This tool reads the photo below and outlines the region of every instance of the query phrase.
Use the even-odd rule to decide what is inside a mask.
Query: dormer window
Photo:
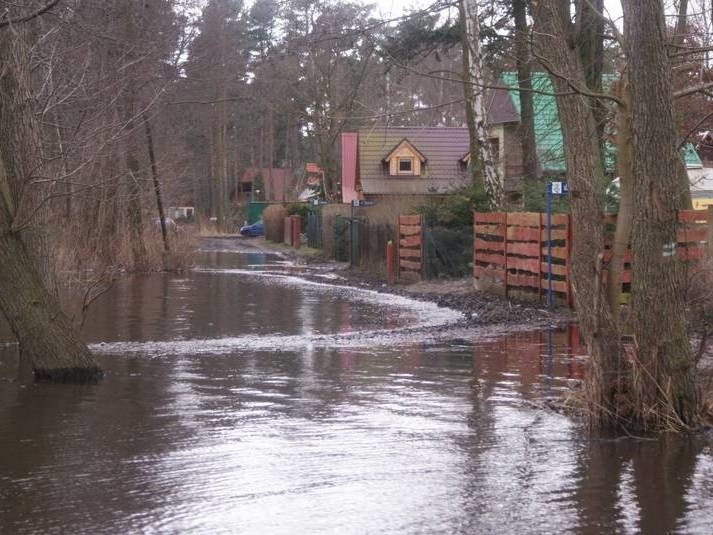
[[[398,174],[405,174],[412,175],[414,166],[413,165],[413,158],[398,158]]]
[[[406,138],[399,142],[383,160],[384,163],[388,169],[388,176],[421,176],[426,160],[425,156],[412,145]]]

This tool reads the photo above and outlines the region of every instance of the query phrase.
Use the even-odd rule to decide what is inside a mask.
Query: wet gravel
[[[559,309],[549,310],[532,304],[515,302],[500,296],[477,291],[472,288],[453,290],[453,286],[463,287],[455,281],[441,281],[440,290],[437,283],[431,284],[429,291],[419,291],[415,285],[398,284],[391,286],[386,285],[384,281],[370,274],[351,269],[341,269],[339,274],[344,280],[351,284],[381,292],[390,293],[435,303],[440,306],[458,310],[465,314],[467,325],[517,324],[522,325],[529,324],[534,327],[554,323],[564,323],[573,319],[568,311]]]
[[[272,244],[261,240],[250,243],[251,245],[278,254],[305,267],[304,278],[321,282],[353,286],[435,303],[440,306],[449,308],[463,312],[465,316],[464,325],[473,326],[514,325],[534,328],[554,324],[559,325],[574,321],[574,315],[570,310],[560,307],[556,307],[550,310],[537,303],[520,302],[497,295],[476,291],[472,285],[472,279],[448,279],[409,284],[399,283],[389,286],[380,275],[351,268],[345,263],[326,260],[313,252],[298,251],[278,244]],[[324,280],[323,275],[326,271],[337,275],[332,279]]]

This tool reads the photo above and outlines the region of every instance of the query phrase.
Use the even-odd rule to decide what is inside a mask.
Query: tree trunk
[[[679,46],[683,45],[687,34],[687,22],[688,0],[679,0],[679,7],[672,42],[675,46]]]
[[[44,287],[40,276],[24,244],[17,233],[11,230],[12,218],[5,196],[0,201],[0,307],[19,343],[21,359],[30,362],[36,378],[43,380],[82,382],[101,379],[102,373],[85,345],[75,332],[71,323],[61,310],[57,301]],[[0,183],[6,184],[6,176],[1,172]]]
[[[516,35],[515,47],[517,74],[519,90],[520,110],[520,119],[519,132],[521,143],[523,173],[526,178],[533,179],[539,176],[538,170],[535,135],[533,98],[531,73],[532,69],[528,38],[527,5],[527,0],[513,0],[513,12]]]
[[[214,188],[215,217],[216,217],[218,230],[222,232],[226,229],[226,193],[225,193],[227,178],[227,129],[226,106],[224,101],[226,88],[222,87],[220,94],[221,101],[216,106],[215,143]]]
[[[623,103],[618,107],[616,119],[617,145],[617,167],[620,184],[619,191],[619,207],[615,232],[612,247],[612,257],[608,267],[608,276],[607,285],[609,305],[615,322],[619,325],[622,290],[622,276],[625,264],[625,255],[629,247],[632,225],[633,203],[633,188],[631,122],[631,104],[630,89],[628,83],[628,75],[625,71],[622,75],[620,82],[619,96]]]
[[[0,73],[0,148],[0,307],[19,343],[21,358],[31,364],[37,378],[57,380],[86,380],[99,378],[101,373],[85,345],[75,333],[71,323],[62,312],[57,301],[44,284],[40,266],[48,266],[47,248],[40,247],[34,237],[28,246],[26,233],[14,230],[18,216],[29,199],[31,207],[35,207],[44,191],[31,183],[34,166],[41,163],[37,125],[33,107],[35,99],[30,85],[28,55],[24,53],[24,35],[16,33],[14,28],[0,29],[0,63],[3,67]],[[33,218],[24,223],[31,223],[39,235],[44,235],[44,219]],[[33,217],[31,212],[24,217]],[[35,191],[27,193],[34,186]]]
[[[667,54],[666,28],[662,3],[658,0],[630,0],[623,3],[632,104],[632,133],[634,184],[634,209],[631,245],[632,253],[632,284],[631,317],[637,344],[635,403],[637,421],[646,429],[683,428],[694,422],[696,411],[696,398],[694,384],[694,366],[687,333],[684,297],[685,276],[682,264],[676,257],[677,210],[681,208],[680,178],[685,172],[683,161],[677,149],[677,138],[673,111],[672,76]]]
[[[604,0],[578,0],[577,11],[577,33],[576,38],[578,55],[583,69],[587,87],[592,91],[598,93],[602,93],[602,77],[604,62],[604,20],[602,16],[604,5]],[[607,113],[607,109],[602,101],[594,98],[590,103],[593,108],[593,112],[598,139],[599,157],[604,163],[605,124]]]
[[[56,291],[55,279],[50,264],[50,249],[47,236],[49,205],[46,201],[46,188],[36,180],[34,175],[39,175],[44,171],[39,127],[35,114],[35,97],[32,90],[26,29],[12,27],[0,30],[0,117],[2,128],[0,135],[0,156],[5,162],[5,172],[8,176],[5,186],[9,195],[7,199],[14,227],[21,229],[21,237],[47,289],[52,292]]]
[[[559,115],[562,127],[567,174],[570,190],[570,206],[572,221],[571,277],[577,315],[590,358],[585,381],[585,388],[591,424],[595,427],[613,427],[620,423],[619,393],[621,386],[619,364],[619,336],[607,303],[607,297],[601,274],[602,253],[605,245],[602,217],[603,207],[601,202],[605,180],[596,137],[591,135],[595,129],[595,121],[589,99],[579,94],[557,97]],[[569,3],[556,0],[543,0],[534,5],[533,16],[538,53],[552,67],[571,81],[582,86],[586,83],[576,50],[567,44],[572,42]],[[555,91],[565,93],[572,92],[567,80],[553,76],[552,81]]]
[[[125,146],[125,164],[128,176],[128,197],[126,207],[126,215],[129,228],[129,237],[131,245],[133,268],[139,271],[148,269],[148,255],[144,241],[144,235],[141,199],[142,193],[140,185],[141,167],[137,154],[138,148],[136,126],[136,100],[135,89],[130,81],[124,100],[123,116],[126,126],[127,138]]]
[[[503,185],[498,174],[496,164],[493,157],[487,129],[487,112],[484,101],[482,63],[477,0],[460,0],[459,5],[460,16],[462,24],[462,39],[464,68],[463,72],[464,94],[466,109],[466,116],[470,137],[470,164],[474,182],[481,181],[484,185],[489,198],[491,209],[496,210],[503,205]]]
[[[154,148],[152,131],[148,116],[144,113],[142,117],[145,127],[145,131],[147,143],[147,148],[150,164],[153,184],[162,235],[164,250],[167,254],[170,250],[166,225],[166,220],[163,203],[157,165]]]

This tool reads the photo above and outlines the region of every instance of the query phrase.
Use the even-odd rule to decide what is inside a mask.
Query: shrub
[[[540,180],[528,179],[523,180],[523,210],[527,212],[531,212],[546,213],[546,192],[547,184],[551,179],[544,178]],[[552,213],[565,213],[569,211],[569,202],[567,196],[553,196],[552,203]],[[552,180],[562,180],[562,178],[553,178]]]
[[[284,239],[284,219],[288,214],[287,210],[282,205],[273,205],[266,207],[262,214],[265,231],[265,239],[275,242],[282,242]]]
[[[416,212],[423,216],[424,222],[427,226],[441,226],[453,228],[472,226],[473,216],[473,211],[489,211],[488,197],[483,184],[473,184],[446,198],[418,206]]]
[[[312,209],[308,203],[292,203],[287,205],[287,214],[291,216],[292,215],[299,215],[301,219],[301,228],[306,230],[308,216]]]

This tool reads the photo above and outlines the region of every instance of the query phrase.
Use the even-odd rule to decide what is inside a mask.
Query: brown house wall
[[[513,178],[522,176],[523,172],[522,159],[522,147],[521,145],[518,126],[514,124],[512,125],[506,125],[504,129],[505,145],[505,149],[502,153],[506,159],[505,164],[505,179]]]

